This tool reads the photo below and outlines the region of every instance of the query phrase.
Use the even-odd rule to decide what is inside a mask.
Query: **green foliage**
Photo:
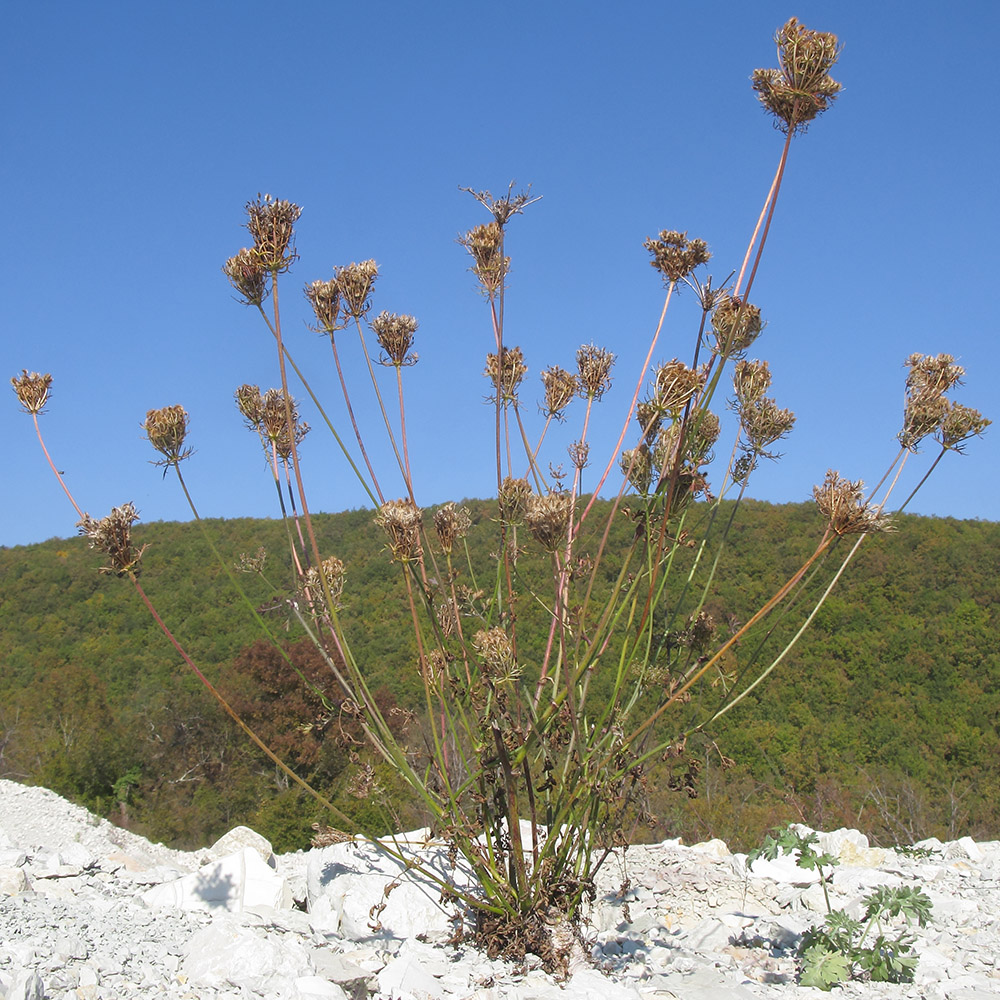
[[[785,852],[794,854],[799,868],[818,871],[828,910],[822,927],[812,926],[803,935],[798,949],[802,965],[799,983],[826,991],[850,978],[865,978],[874,982],[912,983],[918,959],[912,952],[914,937],[907,929],[915,920],[922,928],[930,919],[931,901],[920,888],[913,886],[880,886],[863,898],[864,912],[860,919],[852,917],[843,909],[831,909],[828,892],[833,876],[832,869],[840,863],[838,857],[814,850],[819,837],[813,832],[803,835],[790,826],[766,837],[762,845],[748,854],[748,864],[761,857],[772,860]],[[898,918],[902,918],[904,926],[900,927]]]

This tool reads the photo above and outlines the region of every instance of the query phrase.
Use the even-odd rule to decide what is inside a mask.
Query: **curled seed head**
[[[791,410],[779,408],[774,400],[768,397],[760,397],[739,410],[741,425],[748,444],[747,450],[768,457],[776,457],[768,454],[767,449],[770,445],[787,436],[792,430],[795,420],[795,415]]]
[[[131,536],[131,525],[139,519],[133,503],[127,502],[121,506],[113,508],[109,515],[98,520],[85,513],[78,523],[79,532],[89,539],[90,547],[102,551],[109,557],[110,565],[101,568],[101,572],[112,573],[120,577],[127,575],[134,578],[140,574],[140,562],[145,546],[136,551],[133,546]]]
[[[615,355],[609,351],[591,344],[582,346],[577,350],[577,360],[580,395],[585,398],[600,399],[611,386],[612,380],[610,373],[615,361]]]
[[[393,314],[383,310],[372,322],[372,326],[383,352],[381,363],[398,367],[413,365],[418,361],[418,355],[410,353],[413,344],[414,336],[419,324],[413,316]]]
[[[651,265],[662,274],[666,285],[683,279],[689,275],[699,266],[707,262],[711,256],[706,243],[700,239],[688,240],[685,232],[662,230],[657,238],[647,238],[644,242],[645,249],[653,255]]]
[[[556,491],[543,496],[529,494],[526,500],[524,515],[524,522],[534,537],[545,550],[552,552],[565,542],[573,512],[573,498],[569,492]]]
[[[564,410],[572,400],[579,392],[580,387],[577,375],[555,365],[542,371],[541,376],[545,391],[545,403],[542,412],[548,417],[562,419]]]
[[[655,372],[655,387],[653,401],[660,411],[675,416],[681,413],[685,406],[703,387],[707,370],[695,370],[676,359],[658,366]]]
[[[262,266],[272,273],[286,271],[297,257],[293,243],[294,226],[301,214],[302,208],[286,200],[274,199],[268,194],[258,195],[257,199],[246,204],[247,228],[254,240],[255,248]]]
[[[589,465],[589,458],[590,444],[584,441],[577,441],[568,446],[567,450],[574,468],[581,471]]]
[[[456,541],[465,537],[471,526],[471,519],[467,508],[457,508],[454,502],[448,502],[436,511],[433,518],[437,536],[443,552],[450,554]]]
[[[903,427],[898,436],[902,445],[912,451],[916,451],[919,442],[928,435],[936,432],[949,411],[949,403],[942,396],[959,382],[964,374],[964,369],[955,363],[952,355],[942,354],[934,356],[915,353],[906,358],[905,365],[910,369],[906,379],[906,399],[904,409]]]
[[[314,566],[310,566],[305,572],[303,580],[303,589],[308,589],[314,602],[320,603],[324,600],[323,580],[325,580],[335,607],[339,608],[345,580],[345,567],[343,562],[334,555],[323,560],[319,570]]]
[[[182,450],[187,431],[187,413],[180,404],[148,411],[143,425],[148,439],[155,449],[163,455],[167,465],[173,465],[186,458],[192,453],[190,449]]]
[[[458,239],[459,244],[464,247],[473,259],[472,271],[480,283],[485,294],[491,298],[502,287],[510,264],[510,259],[502,254],[503,238],[502,227],[495,221],[488,224],[477,226]]]
[[[311,428],[307,422],[300,420],[296,417],[294,424],[294,433],[289,435],[287,424],[283,425],[281,430],[274,442],[276,454],[283,460],[287,461],[291,458],[294,444],[295,449],[300,445]]]
[[[792,17],[776,34],[779,69],[756,69],[752,75],[752,85],[763,107],[775,117],[777,126],[786,134],[805,129],[809,123],[830,106],[841,90],[841,85],[828,75],[839,56],[840,46],[836,35],[807,29]]]
[[[651,446],[655,441],[662,421],[662,411],[653,400],[645,400],[637,403],[636,418],[641,428],[646,444]]]
[[[711,317],[713,336],[712,351],[724,359],[741,355],[755,340],[762,330],[762,322],[759,308],[736,297],[725,295],[718,304]]]
[[[733,378],[733,382],[736,399],[737,409],[749,406],[764,395],[771,383],[771,375],[767,361],[749,361],[742,359],[735,364]]]
[[[268,281],[269,271],[263,264],[261,256],[255,248],[243,248],[223,265],[223,270],[232,286],[239,292],[246,304],[260,306],[269,293]]]
[[[813,496],[819,510],[828,523],[830,529],[839,535],[854,534],[890,530],[888,517],[864,501],[863,491],[864,481],[849,481],[841,478],[835,470],[829,470],[822,485],[814,487]]]
[[[29,373],[26,369],[22,369],[22,374],[11,378],[11,384],[24,410],[29,413],[37,415],[43,412],[44,407],[48,402],[52,380],[51,374]]]
[[[235,390],[234,396],[238,407],[247,424],[252,429],[260,431],[264,415],[264,399],[258,385],[243,384]]]
[[[689,421],[685,441],[685,451],[688,462],[695,467],[711,462],[711,449],[717,441],[721,433],[721,425],[718,416],[706,409],[701,411],[697,417]]]
[[[521,382],[528,369],[523,362],[523,353],[520,347],[501,347],[499,354],[491,353],[487,354],[487,364],[483,374],[492,381],[494,393],[490,398],[493,402],[498,398],[504,402],[516,400],[518,390]]]
[[[488,630],[478,630],[473,638],[472,644],[481,661],[486,673],[511,678],[516,675],[516,659],[511,639],[501,627],[495,627]]]
[[[420,531],[422,523],[422,511],[409,499],[400,499],[383,503],[376,513],[375,522],[385,531],[388,538],[388,546],[394,560],[406,563],[417,558],[422,554],[420,539]]]
[[[946,414],[941,421],[935,435],[943,447],[962,453],[966,442],[973,436],[979,436],[992,423],[978,411],[957,403],[949,403]]]
[[[352,317],[359,320],[370,310],[372,289],[378,276],[378,266],[372,258],[358,263],[353,262],[345,266],[335,268],[335,279],[340,289],[343,308]]]
[[[498,501],[499,515],[503,524],[510,525],[521,523],[526,507],[527,499],[531,493],[530,485],[526,479],[507,477],[503,481],[498,493]]]
[[[644,441],[637,447],[623,451],[620,460],[621,469],[629,482],[639,494],[644,496],[648,494],[652,478],[652,462],[649,448]]]
[[[339,321],[341,295],[339,285],[335,278],[327,281],[317,280],[305,286],[304,291],[312,307],[318,321],[320,330],[328,334],[332,334],[342,327]]]

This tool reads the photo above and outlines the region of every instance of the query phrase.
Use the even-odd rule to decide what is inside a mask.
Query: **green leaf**
[[[834,985],[848,979],[850,972],[850,962],[844,955],[827,949],[818,944],[807,949],[803,956],[804,967],[799,979],[800,985],[815,987],[828,992]]]

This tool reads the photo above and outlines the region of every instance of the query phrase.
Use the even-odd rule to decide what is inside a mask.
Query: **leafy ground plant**
[[[798,867],[818,873],[828,912],[822,926],[812,926],[803,934],[798,951],[802,964],[799,983],[829,991],[835,985],[853,978],[880,982],[907,983],[913,981],[918,959],[913,950],[914,937],[909,928],[915,920],[923,928],[930,918],[931,902],[921,888],[914,886],[879,886],[860,901],[865,908],[860,918],[852,917],[843,909],[832,909],[828,889],[833,879],[833,868],[840,863],[836,856],[818,852],[815,847],[819,838],[815,832],[803,834],[791,826],[766,837],[762,845],[748,854],[748,865],[759,858],[773,860],[783,854],[794,854]]]
[[[454,454],[486,454],[496,482],[492,517],[474,526],[467,510],[450,501],[429,512],[418,503],[421,470],[412,470],[405,394],[419,322],[410,314],[373,310],[379,267],[373,259],[336,266],[331,277],[306,283],[300,306],[330,346],[340,399],[321,401],[293,356],[278,294],[298,257],[293,239],[302,210],[292,202],[262,194],[245,205],[251,243],[225,262],[224,273],[275,348],[278,386],[240,385],[234,393],[238,411],[261,445],[287,531],[287,554],[246,557],[237,568],[258,574],[271,593],[271,617],[248,597],[235,567],[215,554],[262,632],[275,642],[286,623],[312,642],[330,670],[321,717],[302,722],[337,745],[354,769],[351,788],[394,814],[378,769],[358,752],[362,740],[397,783],[408,785],[434,831],[475,876],[472,890],[441,886],[471,914],[471,933],[492,954],[535,952],[554,968],[562,959],[551,929],[577,917],[598,869],[648,818],[646,793],[652,770],[672,788],[696,795],[698,765],[713,722],[737,705],[786,657],[868,534],[888,528],[887,503],[902,469],[928,437],[941,445],[927,475],[948,451],[958,451],[990,421],[946,396],[965,373],[948,354],[907,358],[905,405],[896,455],[872,492],[832,470],[813,491],[820,522],[785,584],[748,614],[719,607],[717,573],[730,529],[754,472],[792,430],[795,415],[771,397],[769,363],[749,356],[765,328],[760,309],[751,299],[794,138],[831,106],[841,87],[830,75],[839,53],[838,39],[791,20],[776,33],[779,68],[755,71],[752,86],[783,137],[778,163],[744,256],[720,283],[702,271],[712,257],[706,241],[666,228],[643,243],[664,293],[640,369],[627,380],[622,410],[604,418],[617,358],[607,347],[583,344],[572,361],[542,368],[540,415],[522,401],[528,362],[505,324],[510,224],[538,200],[527,191],[469,191],[486,216],[460,237],[485,304],[485,376],[493,424],[488,445],[474,441]],[[398,573],[403,614],[412,627],[412,657],[394,666],[418,694],[405,711],[408,728],[374,696],[365,650],[345,617],[346,566],[317,536],[307,497],[307,460],[314,441],[292,388],[293,372],[348,470],[364,485],[385,538],[385,555]],[[84,513],[49,460],[78,513],[80,531],[111,560],[106,570],[129,580],[188,666],[289,779],[309,787],[238,715],[224,695],[225,677],[212,683],[185,652],[138,581],[143,552],[130,538],[137,511],[126,503],[101,520]],[[202,523],[181,468],[190,458],[187,411],[177,404],[147,411],[145,434]],[[670,360],[657,360],[672,301],[683,286],[697,297],[699,317],[684,347]],[[12,380],[20,402],[36,423],[49,397],[52,376],[25,372]],[[549,451],[550,429],[574,411],[579,430],[567,453]],[[593,427],[606,418],[618,439],[611,453],[592,466]],[[471,530],[491,532],[488,563],[474,563],[465,540]],[[357,826],[321,792],[310,788],[333,825]],[[721,448],[720,404],[732,410],[733,440]],[[387,440],[388,468],[376,468],[370,434]],[[375,430],[360,421],[359,392],[374,400]],[[615,523],[624,523],[625,546],[609,545]]]

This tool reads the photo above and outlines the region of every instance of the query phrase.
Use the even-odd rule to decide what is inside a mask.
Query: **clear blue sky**
[[[500,3],[177,2],[72,4],[41,1],[7,8],[3,43],[2,179],[7,195],[0,252],[0,372],[5,380],[25,368],[54,374],[53,400],[42,420],[49,446],[82,505],[95,516],[132,499],[146,521],[189,517],[175,481],[163,481],[139,426],[147,409],[181,402],[190,413],[193,456],[185,472],[203,515],[274,515],[274,493],[257,447],[231,402],[237,384],[277,384],[272,340],[253,311],[235,302],[220,265],[248,241],[242,206],[260,190],[304,205],[296,242],[301,258],[283,285],[284,325],[291,348],[339,417],[328,342],[307,330],[302,285],[349,261],[374,257],[382,267],[373,308],[417,315],[419,364],[406,374],[417,497],[422,504],[492,493],[491,416],[481,371],[492,340],[488,315],[454,237],[487,217],[459,185],[502,190],[513,177],[544,198],[509,227],[510,278],[506,341],[524,347],[531,385],[522,395],[532,418],[539,370],[554,362],[570,367],[577,346],[594,341],[619,355],[617,388],[601,404],[595,460],[614,436],[662,302],[662,288],[641,243],[663,227],[708,240],[717,281],[738,265],[780,153],[782,137],[758,106],[747,79],[754,68],[776,65],[772,34],[790,16],[840,35],[845,48],[834,75],[845,87],[834,108],[794,143],[769,247],[753,296],[769,325],[752,353],[770,360],[777,400],[799,416],[780,463],[760,470],[750,493],[778,502],[804,500],[829,468],[874,483],[895,452],[907,354],[949,352],[968,369],[957,398],[1000,420],[996,375],[997,164],[1000,152],[993,99],[1000,6],[991,0],[951,4],[907,2]],[[39,452],[31,423],[8,388],[0,409],[7,459],[0,505],[0,545],[73,535],[75,518]],[[910,509],[927,514],[1000,519],[999,427],[949,457]],[[303,449],[312,507],[332,511],[360,506],[364,499],[327,434],[317,427]],[[657,359],[690,358],[695,302],[689,291],[672,307]],[[383,440],[366,396],[361,418],[377,453]],[[579,429],[572,411],[553,462]],[[914,464],[910,484],[937,449],[930,443]],[[358,343],[344,340],[360,378]]]

